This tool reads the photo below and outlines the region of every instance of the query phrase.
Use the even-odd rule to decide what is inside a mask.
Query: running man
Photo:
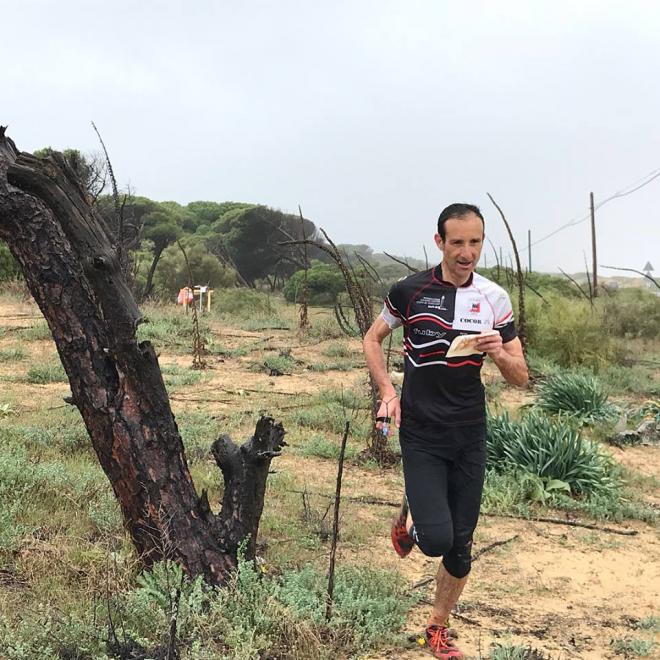
[[[382,311],[365,336],[363,344],[367,365],[380,391],[379,428],[391,418],[399,429],[405,485],[404,501],[391,533],[395,552],[405,558],[416,544],[424,555],[443,558],[436,577],[435,602],[426,627],[426,641],[436,658],[453,659],[464,657],[447,634],[448,618],[464,587],[471,568],[471,544],[479,513],[486,462],[485,432],[485,396],[479,373],[485,356],[490,357],[508,382],[521,387],[528,382],[528,371],[515,328],[510,298],[503,288],[474,272],[483,246],[485,222],[478,207],[468,204],[453,204],[441,211],[434,240],[443,255],[440,265],[409,276],[393,284]],[[404,379],[400,399],[387,373],[381,342],[399,326],[404,326]],[[468,334],[477,336],[473,354],[447,358],[446,354],[455,337]]]

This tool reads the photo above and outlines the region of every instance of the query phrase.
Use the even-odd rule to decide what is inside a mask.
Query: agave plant
[[[546,490],[562,490],[566,483],[573,494],[613,493],[617,488],[619,482],[614,470],[614,462],[596,443],[582,436],[579,429],[566,418],[550,418],[537,411],[533,410],[518,422],[510,419],[507,413],[497,417],[490,417],[488,421],[488,451],[489,465],[499,471],[520,469],[539,476],[546,485]]]
[[[618,415],[618,408],[609,402],[607,394],[598,380],[589,374],[577,372],[553,375],[540,386],[535,407],[551,414],[569,414],[583,423],[590,423],[610,420]]]

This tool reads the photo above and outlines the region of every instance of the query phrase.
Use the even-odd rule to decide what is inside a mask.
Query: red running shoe
[[[437,625],[431,625],[426,628],[425,635],[427,643],[434,657],[446,660],[449,659],[459,660],[465,657],[463,653],[459,650],[450,638],[448,630],[445,626]]]
[[[393,521],[391,529],[391,540],[395,551],[401,558],[405,558],[413,549],[415,542],[408,532],[406,525],[407,518],[409,509],[407,499],[404,494],[404,496],[398,517]]]

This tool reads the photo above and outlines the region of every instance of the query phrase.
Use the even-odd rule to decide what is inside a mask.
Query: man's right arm
[[[363,341],[363,349],[368,369],[380,395],[381,404],[377,413],[377,417],[392,417],[397,427],[400,426],[401,413],[399,398],[388,374],[382,347],[382,342],[393,331],[385,320],[380,315],[367,332]],[[381,427],[382,423],[378,422],[377,427]]]

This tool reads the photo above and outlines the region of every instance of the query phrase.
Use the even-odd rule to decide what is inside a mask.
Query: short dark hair
[[[437,225],[438,233],[444,242],[446,237],[445,224],[447,220],[461,218],[471,213],[477,215],[481,220],[485,228],[485,222],[482,214],[478,206],[465,203],[453,203],[446,207],[440,214]]]

